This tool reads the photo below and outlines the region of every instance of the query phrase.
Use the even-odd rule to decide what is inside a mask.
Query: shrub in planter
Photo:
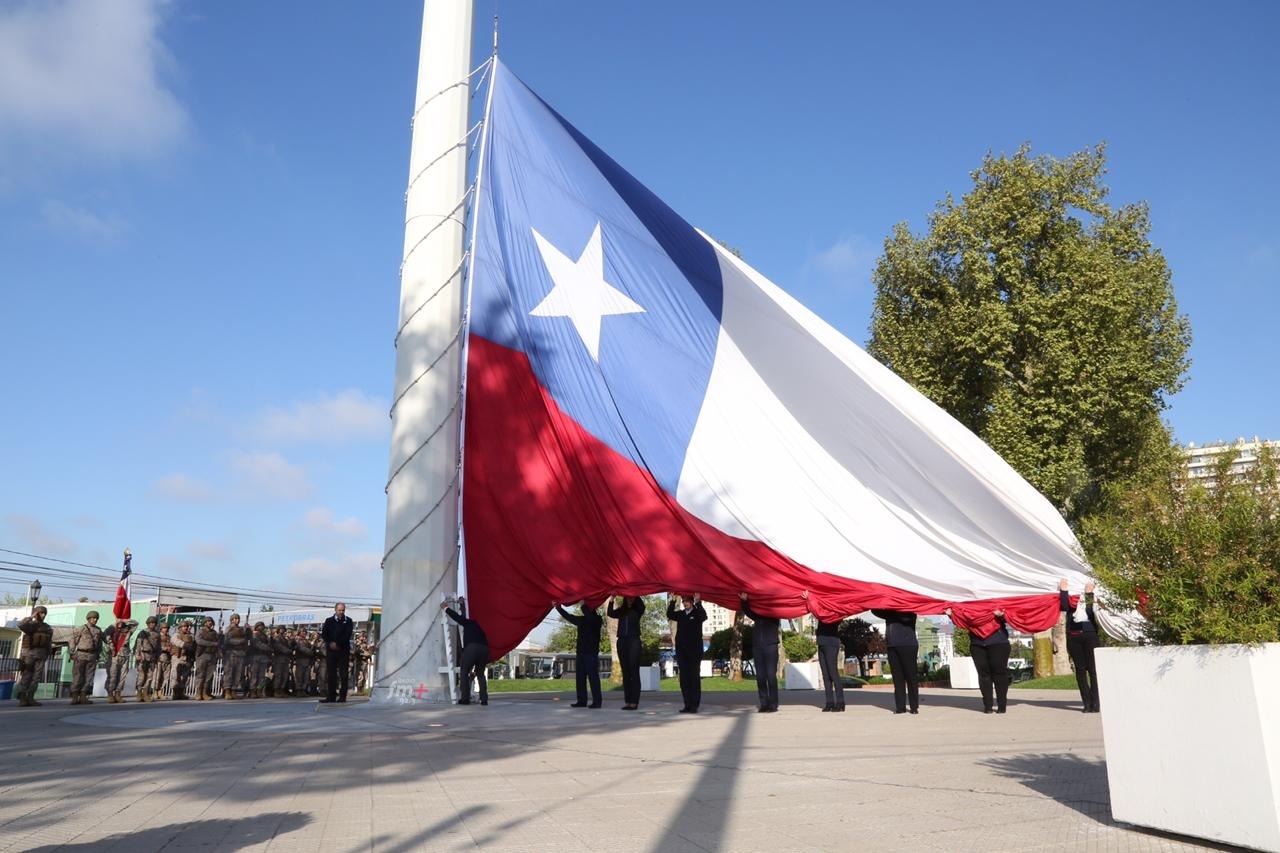
[[[810,661],[817,654],[817,644],[815,639],[809,635],[797,632],[788,632],[784,631],[780,638],[788,659],[793,662]]]
[[[1112,603],[1137,608],[1149,620],[1148,635],[1154,642],[1178,644],[1280,642],[1280,480],[1275,453],[1264,445],[1255,466],[1243,472],[1233,471],[1237,455],[1224,453],[1216,464],[1213,489],[1188,478],[1185,468],[1174,459],[1170,474],[1115,486],[1107,492],[1107,510],[1084,522],[1082,540],[1098,578],[1109,588]]]

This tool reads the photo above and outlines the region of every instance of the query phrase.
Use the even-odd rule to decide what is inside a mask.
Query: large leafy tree
[[[1159,417],[1168,396],[1180,389],[1188,365],[1189,323],[1178,311],[1165,258],[1149,241],[1148,208],[1142,203],[1113,208],[1107,200],[1105,148],[1101,145],[1060,159],[1032,155],[1026,145],[1011,156],[988,156],[972,176],[973,188],[958,202],[948,195],[931,215],[929,233],[917,238],[904,223],[896,226],[873,273],[876,295],[869,351],[980,436],[1076,523],[1096,506],[1104,483],[1134,474],[1153,448],[1169,447],[1170,438]]]

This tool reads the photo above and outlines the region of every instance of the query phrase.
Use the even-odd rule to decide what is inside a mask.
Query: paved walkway
[[[495,695],[488,707],[376,707],[360,702],[326,707],[302,699],[72,706],[50,701],[37,710],[0,702],[0,737],[4,758],[0,784],[0,850],[119,851],[255,850],[400,851],[506,850],[511,851],[867,851],[1203,850],[1190,841],[1117,826],[1110,819],[1099,715],[1080,715],[1074,695],[1063,691],[1016,691],[1007,715],[982,715],[976,691],[924,690],[921,714],[894,716],[885,691],[851,690],[846,714],[821,714],[812,694],[786,694],[779,714],[757,715],[750,694],[705,694],[702,714],[678,715],[678,694],[644,694],[640,712],[624,713],[614,692],[601,710],[572,709],[565,694]]]

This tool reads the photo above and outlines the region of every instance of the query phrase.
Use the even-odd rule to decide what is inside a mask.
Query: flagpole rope
[[[463,256],[459,265],[432,294],[427,297],[404,321],[399,328],[393,341],[393,346],[398,347],[398,343],[404,331],[412,321],[431,301],[448,287],[451,282],[465,270],[470,253],[466,252]]]
[[[458,409],[461,402],[461,387],[455,396],[453,403],[441,422],[422,442],[414,451],[409,454],[390,476],[384,489],[384,494],[388,492],[392,482],[420,451],[424,449],[431,441],[448,424],[449,420]]]
[[[450,351],[459,340],[465,324],[465,320],[459,324],[450,340],[445,345],[433,361],[417,376],[412,380],[396,398],[391,407],[389,414],[393,416],[398,405],[414,386],[424,378]]]
[[[454,222],[465,227],[466,206],[470,200],[475,186],[470,184],[467,188],[459,202],[423,235],[405,254],[400,267],[400,276],[403,277],[404,267],[416,249],[420,246],[441,227],[448,222]],[[406,225],[418,218],[433,216],[435,214],[420,214],[406,218]],[[460,210],[463,211],[463,219],[459,220],[456,215]]]
[[[457,553],[456,551],[435,583],[425,596],[407,615],[404,619],[378,640],[379,645],[386,641],[402,627],[410,622],[415,614],[434,596],[440,585],[447,576],[449,568],[457,562]],[[423,647],[433,628],[440,618],[438,613],[433,615],[421,640],[410,655],[398,666],[394,670],[383,674],[380,678],[375,676],[374,683],[375,687],[380,685],[406,667]]]
[[[421,111],[436,99],[461,86],[469,86],[472,77],[481,72],[487,74],[489,68],[492,64],[491,56],[460,80],[455,82],[425,99],[415,110],[414,114],[411,118],[410,127],[416,121]],[[483,83],[483,75],[480,82]]]
[[[479,121],[471,127],[460,141],[447,148],[434,159],[423,167],[410,181],[405,192],[405,201],[407,202],[409,194],[416,183],[430,168],[458,149],[468,147],[471,137],[482,125],[482,121]]]
[[[380,565],[384,569],[387,560],[395,551],[401,545],[419,528],[428,521],[433,514],[443,503],[459,480],[460,466],[455,468],[454,474],[441,496],[422,518],[416,523],[386,551]]]

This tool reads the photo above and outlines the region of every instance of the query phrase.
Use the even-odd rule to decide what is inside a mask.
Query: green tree
[[[870,655],[886,653],[885,640],[877,628],[861,618],[853,618],[841,621],[838,633],[846,656],[858,659],[859,673],[865,675],[866,671],[865,659]]]
[[[544,647],[547,651],[558,652],[576,652],[577,638],[577,627],[561,618],[549,636]],[[599,645],[599,653],[606,654],[610,652],[610,644],[608,632],[602,630]]]
[[[726,660],[732,658],[734,627],[729,627],[713,633],[708,640],[708,648],[705,655],[706,659],[719,660]],[[750,658],[752,654],[752,626],[743,624],[740,628],[740,655]]]
[[[1032,155],[1026,144],[1012,156],[988,156],[972,175],[973,187],[957,204],[949,195],[930,215],[928,235],[915,237],[904,222],[895,227],[873,272],[876,294],[868,351],[980,436],[1075,523],[1094,508],[1105,484],[1134,474],[1153,448],[1167,448],[1171,440],[1159,417],[1168,396],[1180,389],[1188,366],[1189,322],[1177,312],[1168,265],[1149,239],[1148,209],[1142,202],[1113,209],[1107,201],[1105,146],[1079,152],[1062,159]]]
[[[801,662],[810,660],[817,653],[817,644],[813,637],[806,633],[787,631],[783,631],[780,638],[787,660]]]
[[[1107,491],[1104,509],[1085,521],[1081,540],[1097,574],[1120,606],[1136,607],[1147,615],[1149,638],[1162,643],[1252,643],[1280,641],[1280,468],[1272,448],[1262,447],[1257,464],[1243,471],[1231,470],[1237,455],[1224,453],[1218,460],[1212,487],[1190,480],[1181,459],[1169,454],[1163,474],[1111,485]]]
[[[966,629],[955,627],[953,631],[953,654],[958,657],[964,657],[969,656],[971,649],[970,634]]]
[[[644,597],[646,609],[641,619],[641,643],[640,664],[645,665],[655,663],[659,658],[663,636],[669,634],[668,624],[666,619],[667,597],[661,593]]]

